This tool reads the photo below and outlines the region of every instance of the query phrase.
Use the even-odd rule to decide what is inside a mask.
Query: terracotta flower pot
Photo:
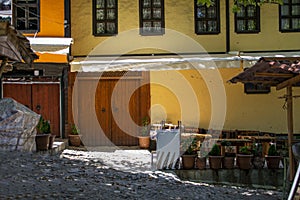
[[[70,145],[74,146],[79,147],[81,143],[81,135],[69,135],[69,137]]]
[[[143,149],[148,149],[150,145],[150,137],[148,136],[142,136],[138,137],[139,139],[139,147]]]
[[[247,170],[252,168],[252,161],[251,163],[253,155],[247,155],[241,154],[237,154],[237,165],[240,169],[244,169]]]
[[[36,144],[36,150],[39,151],[43,151],[48,150],[49,146],[49,142],[50,134],[37,134],[35,138]]]
[[[193,169],[195,165],[195,161],[196,155],[184,155],[180,156],[182,157],[182,163],[183,169]]]
[[[196,167],[199,169],[205,169],[206,167],[206,157],[197,157],[196,160]]]
[[[223,168],[230,169],[234,168],[234,161],[235,157],[229,157],[225,156],[223,160],[223,164],[222,162],[223,166]]]
[[[224,157],[225,156],[209,156],[209,164],[211,169],[218,169],[222,168],[222,161]]]
[[[279,166],[281,158],[280,156],[265,156],[267,164],[267,167],[270,169],[275,169],[279,168]]]

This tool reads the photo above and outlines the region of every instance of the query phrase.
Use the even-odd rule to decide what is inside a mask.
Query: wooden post
[[[295,172],[294,156],[292,151],[293,133],[293,103],[292,90],[292,86],[288,86],[287,89],[287,113],[288,131],[288,141],[289,159],[290,172],[289,179],[291,181],[293,181],[294,176]]]

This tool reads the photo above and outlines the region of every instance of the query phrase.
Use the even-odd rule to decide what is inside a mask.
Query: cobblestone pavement
[[[218,200],[225,199],[251,199],[256,200],[281,199],[282,192],[223,186],[225,187],[181,181],[171,174],[149,170],[149,162],[145,165],[143,161],[137,159],[144,156],[135,155],[130,157],[128,152],[122,150],[124,158],[120,160],[115,153],[103,152],[91,152],[70,150],[66,150],[61,153],[54,155],[36,153],[14,152],[6,152],[0,151],[0,199],[115,199],[113,200],[122,199],[214,199]]]

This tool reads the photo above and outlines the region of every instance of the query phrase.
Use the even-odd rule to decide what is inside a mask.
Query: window
[[[140,34],[143,35],[160,35],[164,34],[164,0],[140,0]]]
[[[260,11],[259,6],[250,5],[246,6],[241,6],[243,5],[239,6],[242,9],[236,13],[235,14],[235,32],[240,33],[256,33],[260,32]]]
[[[118,32],[118,14],[117,9],[118,11],[117,4],[117,0],[93,0],[93,34],[96,36],[107,36],[116,35]]]
[[[195,26],[195,33],[198,34],[216,34],[220,33],[220,15],[219,0],[213,0],[214,4],[208,7],[205,5],[197,5],[197,0],[195,0],[194,2],[194,6]]]
[[[13,24],[17,30],[19,30],[25,33],[33,33],[37,31],[39,31],[39,4],[39,0],[15,0],[13,6]]]
[[[280,6],[280,20],[279,18],[280,24],[280,31],[283,32],[299,32],[300,30],[300,0],[283,0],[283,5]]]

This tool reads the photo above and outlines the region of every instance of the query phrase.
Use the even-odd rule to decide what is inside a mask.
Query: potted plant
[[[231,146],[231,142],[226,141],[222,141],[221,144],[223,146],[225,146],[225,155],[223,159],[222,166],[223,164],[223,168],[230,169],[234,168],[235,153],[234,150],[233,146]]]
[[[237,165],[240,169],[244,169],[246,170],[251,169],[252,165],[252,159],[253,155],[251,151],[251,148],[248,146],[243,146],[242,148],[241,146],[239,153],[237,155]]]
[[[78,133],[80,133],[79,129],[74,125],[76,124],[72,124],[71,127],[71,134],[69,134],[69,137],[70,145],[73,146],[79,147],[81,143],[81,135]]]
[[[221,156],[221,153],[220,146],[216,144],[215,143],[212,147],[212,148],[209,153],[209,164],[211,169],[218,169],[222,168],[222,161],[224,156]]]
[[[140,133],[138,137],[139,141],[139,147],[143,149],[148,149],[150,146],[150,133],[149,120],[147,116],[142,119],[142,125]]]
[[[199,154],[196,158],[196,168],[201,169],[206,169],[206,155],[204,155],[202,151],[199,151]]]
[[[281,157],[278,152],[276,148],[275,144],[274,144],[270,145],[270,146],[268,150],[268,154],[264,157],[266,158],[267,166],[270,169],[274,169],[279,168],[279,164],[280,164]]]
[[[260,143],[257,143],[253,144],[252,150],[253,156],[252,163],[254,168],[259,169],[263,168],[265,163],[265,158],[263,157],[262,150],[262,144]]]
[[[182,139],[181,144],[181,148],[183,153],[181,157],[182,159],[182,163],[183,169],[193,169],[195,165],[195,159],[197,156],[197,149],[198,151],[197,143],[197,139],[194,137],[190,136]]]
[[[45,119],[41,116],[39,120],[39,122],[37,126],[36,125],[37,133],[37,134],[35,138],[36,144],[36,150],[39,151],[44,151],[49,149],[50,136],[51,130],[49,121],[43,120]]]

